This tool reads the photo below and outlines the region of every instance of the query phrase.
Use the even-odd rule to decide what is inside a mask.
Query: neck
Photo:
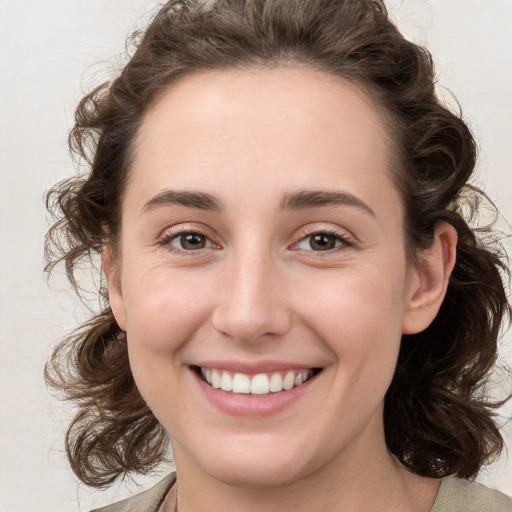
[[[175,444],[175,459],[178,478],[177,489],[177,512],[224,512],[231,509],[240,512],[259,512],[263,510],[286,512],[308,511],[357,512],[373,510],[400,512],[428,512],[433,504],[439,485],[437,480],[419,477],[407,471],[388,453],[383,436],[375,437],[375,432],[356,441],[348,448],[315,471],[300,476],[291,482],[271,487],[259,486],[233,485],[222,481],[204,471],[189,458],[180,445]],[[175,500],[172,495],[163,508],[165,512],[174,512]]]

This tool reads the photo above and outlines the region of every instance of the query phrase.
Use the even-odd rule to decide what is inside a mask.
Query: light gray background
[[[66,147],[66,135],[72,124],[72,112],[82,93],[108,76],[116,65],[115,55],[123,52],[125,35],[136,27],[143,27],[159,2],[149,0],[0,0],[0,184],[1,202],[0,375],[2,413],[0,425],[0,509],[5,512],[31,510],[45,511],[85,510],[108,501],[117,493],[125,495],[136,488],[122,484],[104,494],[89,490],[77,483],[66,463],[63,447],[63,433],[71,413],[70,409],[49,396],[43,383],[42,368],[56,339],[85,318],[83,309],[67,290],[64,280],[57,274],[50,289],[43,279],[42,237],[46,228],[46,216],[42,201],[43,192],[58,179],[69,176],[73,171]],[[508,219],[512,219],[512,0],[390,0],[388,4],[404,33],[433,51],[441,84],[453,92],[462,105],[481,147],[479,183],[483,185]],[[512,494],[512,464],[505,455],[497,464],[482,473],[478,480]],[[512,341],[509,333],[502,353],[504,361],[512,362]],[[508,444],[512,446],[512,428],[510,424],[504,429]]]

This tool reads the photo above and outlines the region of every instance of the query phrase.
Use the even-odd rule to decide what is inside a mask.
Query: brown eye
[[[315,251],[323,251],[330,250],[336,247],[336,245],[338,238],[333,235],[322,233],[317,234],[313,235],[309,238],[309,244],[311,249]]]
[[[208,243],[208,238],[202,234],[193,232],[189,232],[187,233],[183,233],[175,237],[171,240],[170,245],[180,250],[190,251],[199,250],[207,247]]]
[[[304,251],[325,252],[352,246],[353,242],[342,234],[321,231],[305,237],[296,244],[296,248]]]

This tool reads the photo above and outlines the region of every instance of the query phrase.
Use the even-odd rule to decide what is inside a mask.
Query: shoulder
[[[96,509],[90,512],[157,512],[164,498],[174,484],[176,479],[176,473],[171,473],[157,484],[149,489],[138,494],[132,497],[104,507]]]
[[[512,512],[512,499],[500,492],[489,488],[479,483],[452,477],[442,478],[440,489],[438,495],[431,512]]]

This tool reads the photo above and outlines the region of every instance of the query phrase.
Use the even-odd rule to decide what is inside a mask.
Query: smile
[[[200,373],[204,381],[213,388],[236,394],[257,395],[267,395],[270,393],[278,393],[284,391],[288,391],[305,383],[315,374],[315,370],[311,369],[301,370],[290,370],[281,372],[265,373],[259,373],[254,375],[250,375],[242,373],[233,373],[226,370],[200,367]]]

